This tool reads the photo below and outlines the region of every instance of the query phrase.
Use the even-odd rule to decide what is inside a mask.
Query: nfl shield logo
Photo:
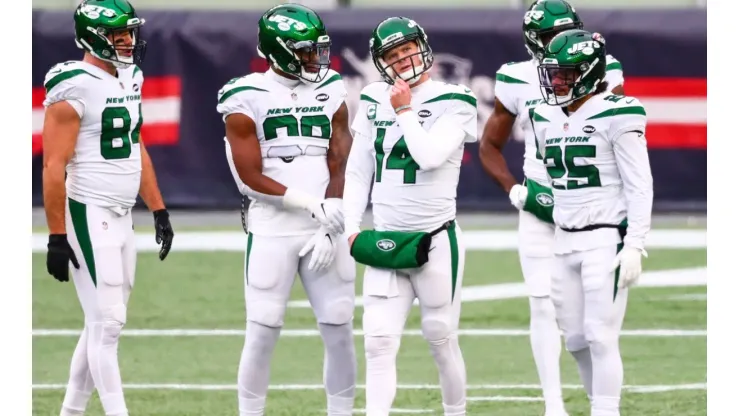
[[[294,91],[291,95],[291,97],[295,102],[297,99],[297,95]]]
[[[566,132],[569,128],[569,123],[565,122],[567,123],[564,123],[563,128]]]

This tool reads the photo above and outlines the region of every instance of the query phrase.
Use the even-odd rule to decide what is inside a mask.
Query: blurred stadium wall
[[[264,10],[280,2],[270,0],[133,0],[141,16],[148,20],[142,34],[148,42],[147,56],[141,67],[146,77],[143,89],[144,126],[142,132],[154,159],[163,194],[170,208],[221,209],[239,208],[240,200],[225,160],[222,122],[215,109],[217,92],[229,79],[266,68],[266,63],[256,55],[256,21]],[[706,0],[572,0],[589,30],[601,32],[606,38],[608,51],[623,63],[626,94],[638,97],[646,105],[649,121],[647,134],[654,177],[656,212],[706,212],[707,161],[706,96]],[[524,10],[532,0],[294,0],[320,10],[332,38],[332,67],[342,74],[349,92],[348,105],[352,117],[362,86],[380,79],[367,52],[370,31],[382,19],[394,14],[412,17],[427,30],[435,56],[434,77],[470,86],[478,96],[480,131],[492,108],[496,69],[506,62],[528,59],[522,40],[521,23]],[[74,45],[72,13],[79,0],[33,0],[32,78],[33,82],[33,206],[42,206],[41,165],[41,132],[43,124],[44,75],[53,64],[81,58],[82,54]],[[478,161],[476,143],[467,146],[458,193],[460,210],[511,211],[508,198],[483,171]],[[518,130],[503,152],[516,177],[522,178],[523,145]]]

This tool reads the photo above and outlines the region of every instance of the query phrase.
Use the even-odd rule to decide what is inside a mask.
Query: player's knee
[[[335,299],[326,304],[321,316],[319,318],[319,323],[334,325],[341,325],[352,321],[354,312],[354,297],[342,297],[344,298]]]
[[[127,310],[126,305],[121,303],[107,308],[103,310],[103,323],[102,327],[103,331],[103,343],[108,344],[113,344],[117,342],[119,338],[126,321]]]
[[[451,329],[448,320],[442,318],[442,317],[436,316],[432,317],[423,318],[421,324],[423,337],[431,344],[445,343],[451,334]]]
[[[274,328],[283,326],[284,321],[283,320],[286,306],[267,300],[249,302],[247,306],[247,320],[257,323],[264,326]]]
[[[565,347],[567,351],[572,352],[577,352],[589,347],[589,343],[588,343],[584,334],[582,333],[576,333],[572,334],[565,334]]]
[[[379,357],[386,356],[391,356],[395,357],[400,347],[400,336],[365,336],[364,343],[366,357],[368,360]]]
[[[556,310],[553,301],[548,297],[529,297],[530,311],[530,315],[531,321],[556,321]]]
[[[611,329],[605,325],[598,322],[590,321],[585,322],[585,338],[594,355],[600,355],[607,354],[609,350],[618,346],[618,332]]]

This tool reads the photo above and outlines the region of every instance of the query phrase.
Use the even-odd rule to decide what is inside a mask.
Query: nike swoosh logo
[[[625,102],[628,104],[634,101],[634,98],[628,101]]]
[[[50,71],[51,74],[57,73],[61,72],[61,69],[58,69],[54,71]]]

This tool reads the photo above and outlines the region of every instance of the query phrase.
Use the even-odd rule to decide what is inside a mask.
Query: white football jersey
[[[426,171],[421,170],[408,151],[401,128],[396,121],[396,115],[390,103],[390,85],[384,82],[374,82],[361,91],[360,104],[351,128],[358,133],[354,140],[368,139],[373,141],[372,147],[375,160],[375,166],[371,197],[374,223],[374,229],[382,231],[419,231],[436,229],[446,221],[455,218],[457,190],[464,149],[462,144],[454,151],[449,159],[438,168]],[[466,134],[465,142],[477,142],[477,100],[473,92],[464,85],[449,84],[431,79],[412,89],[411,106],[423,128],[428,131],[442,114],[455,115]]]
[[[647,119],[644,107],[637,98],[617,95],[606,92],[589,98],[576,112],[567,116],[561,107],[539,104],[531,114],[534,131],[552,189],[555,201],[553,217],[556,225],[556,253],[584,250],[621,243],[614,229],[602,229],[586,232],[564,232],[559,228],[580,229],[591,225],[604,224],[618,225],[627,218],[627,203],[623,188],[623,175],[630,175],[630,171],[623,171],[620,175],[614,149],[615,141],[626,132],[638,132],[639,137],[644,137]],[[649,166],[630,166],[636,175],[639,169],[649,169]]]
[[[77,111],[81,119],[80,129],[72,158],[67,166],[66,192],[69,197],[79,202],[123,211],[133,206],[140,189],[141,169],[141,158],[139,140],[143,119],[141,113],[141,91],[144,79],[141,71],[135,64],[125,69],[118,69],[116,76],[83,61],[68,61],[52,67],[46,75],[44,84],[46,89],[45,108],[59,101],[69,101]]]
[[[341,75],[330,69],[323,81],[319,83],[299,83],[292,89],[271,78],[277,76],[274,72],[254,73],[229,81],[218,93],[217,111],[222,114],[224,121],[229,114],[242,113],[251,118],[255,123],[262,154],[263,174],[289,188],[294,187],[321,199],[324,198],[330,175],[326,157],[332,130],[331,122],[335,113],[345,100],[347,93]],[[283,236],[311,234],[320,226],[305,211],[291,210],[265,202],[252,199],[248,214],[248,227],[250,232],[260,235]],[[233,175],[238,184],[243,184],[238,175]]]
[[[515,126],[519,128],[524,134],[525,149],[524,160],[524,175],[529,178],[543,185],[547,184],[548,180],[541,160],[537,159],[536,143],[529,118],[529,113],[537,105],[543,102],[537,65],[537,60],[530,60],[503,64],[496,74],[495,96],[509,112],[516,116]],[[606,80],[608,84],[608,91],[624,83],[621,63],[611,56],[607,55],[607,65]]]

